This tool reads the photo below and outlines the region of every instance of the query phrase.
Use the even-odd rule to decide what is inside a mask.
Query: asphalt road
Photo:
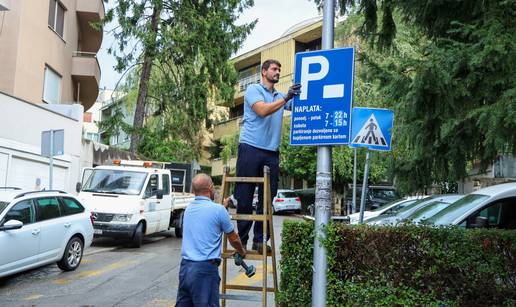
[[[80,267],[75,272],[63,272],[54,264],[0,279],[0,306],[149,306],[174,306],[177,293],[181,246],[181,240],[168,233],[147,237],[142,247],[138,249],[127,248],[112,239],[96,239],[92,247],[86,250]],[[262,286],[261,262],[248,261],[257,267],[257,274],[252,278],[247,278],[240,267],[234,266],[233,262],[229,260],[229,273],[228,283],[252,286]],[[281,240],[280,235],[283,221],[287,219],[297,219],[296,216],[274,216],[274,224],[278,262],[280,257],[279,250]],[[228,301],[227,306],[262,306],[256,302]],[[259,292],[234,291],[238,294],[250,294],[261,297]],[[268,305],[274,306],[274,294],[268,294]],[[272,274],[268,273],[269,285],[272,286]],[[272,269],[269,261],[268,272]]]

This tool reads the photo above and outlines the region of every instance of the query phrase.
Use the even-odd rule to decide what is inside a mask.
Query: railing
[[[96,58],[96,53],[92,52],[78,51],[74,51],[73,54],[74,57],[85,57]]]
[[[247,88],[249,85],[258,83],[262,80],[261,79],[260,73],[257,73],[244,78],[243,78],[239,80],[239,90],[240,92],[244,92]]]

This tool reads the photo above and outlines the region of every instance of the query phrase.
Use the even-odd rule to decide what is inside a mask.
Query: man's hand
[[[301,92],[301,84],[297,83],[299,84],[295,84],[291,86],[290,85],[287,95],[284,97],[285,101],[286,102],[287,102],[293,98],[295,96],[299,95]]]

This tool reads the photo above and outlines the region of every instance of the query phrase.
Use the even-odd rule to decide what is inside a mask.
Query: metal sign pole
[[[369,167],[370,159],[370,151],[368,150],[366,154],[366,159],[364,175],[362,188],[361,199],[360,209],[359,222],[361,225],[363,222],[364,213],[365,207],[365,203],[366,193],[368,182]]]
[[[314,265],[312,293],[312,306],[318,307],[322,306],[326,306],[326,288],[327,278],[326,274],[327,266],[327,252],[319,240],[325,237],[324,229],[330,218],[331,209],[332,173],[332,150],[331,146],[318,146],[317,151],[317,167],[316,182],[315,205],[315,232],[313,261]],[[334,16],[335,8],[333,0],[325,0],[324,3],[322,38],[322,50],[333,49],[334,30]]]
[[[54,145],[54,130],[50,130],[50,144],[49,171],[49,190],[52,190],[53,188],[53,165]]]
[[[357,170],[357,150],[358,149],[354,148],[354,154],[353,181],[353,186],[352,205],[352,212],[350,213],[355,213],[356,211],[356,188]]]

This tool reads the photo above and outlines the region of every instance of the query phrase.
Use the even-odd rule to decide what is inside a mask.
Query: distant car
[[[93,239],[93,224],[91,213],[72,195],[64,192],[56,191],[43,191],[25,192],[18,190],[13,189],[9,190],[0,190],[0,277],[5,276],[51,263],[56,262],[59,268],[65,271],[71,271],[77,269],[81,262],[84,249],[90,246]]]
[[[449,206],[423,222],[439,226],[459,225],[459,227],[470,228],[488,228],[511,229],[516,229],[516,183],[505,183],[484,188],[469,194]]]
[[[300,198],[293,190],[289,190],[279,189],[275,198],[273,199],[272,206],[273,213],[276,213],[286,211],[293,211],[297,213],[301,212],[301,203]]]
[[[377,225],[395,225],[402,222],[406,221],[409,216],[415,212],[438,201],[441,202],[445,202],[449,204],[463,197],[463,195],[449,194],[451,195],[434,195],[417,201],[403,208],[393,212],[389,214],[383,214],[376,217],[368,220],[366,224]]]
[[[364,215],[363,220],[366,221],[369,219],[373,218],[385,213],[388,214],[395,211],[407,206],[419,200],[415,197],[411,197],[407,199],[393,201],[383,206],[373,210],[369,211],[364,211]],[[359,218],[360,214],[359,212],[348,215],[349,223],[351,224],[355,224],[359,223]]]

